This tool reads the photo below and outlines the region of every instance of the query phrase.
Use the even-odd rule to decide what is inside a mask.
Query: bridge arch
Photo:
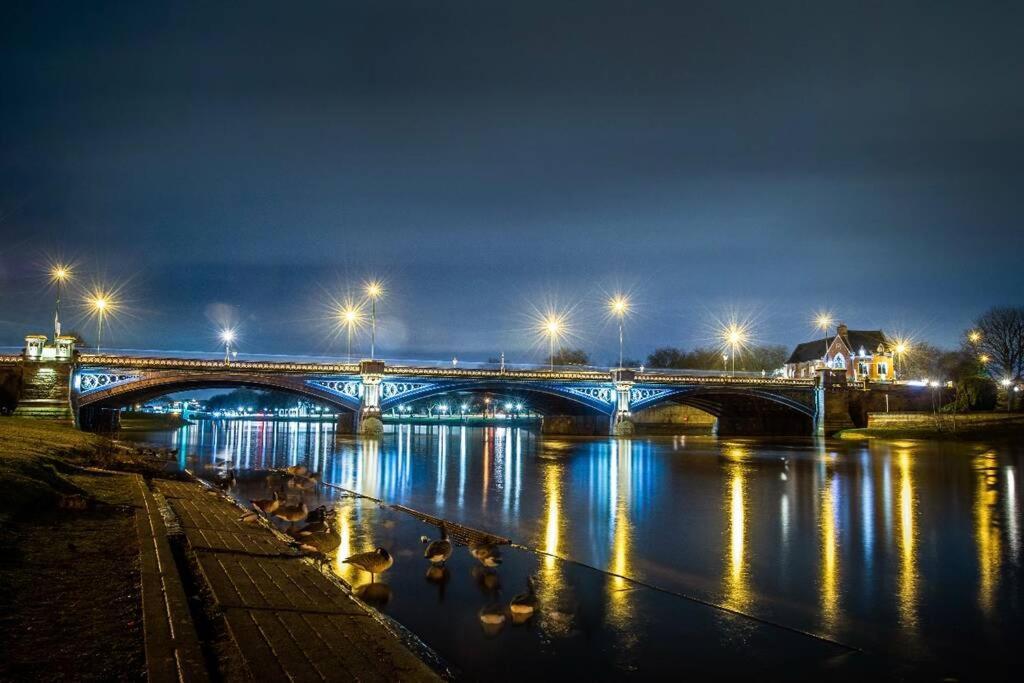
[[[237,372],[226,368],[222,371],[194,373],[177,372],[103,375],[116,378],[104,384],[83,390],[83,378],[99,376],[86,373],[76,373],[72,386],[72,402],[76,410],[89,407],[118,407],[164,395],[192,389],[243,388],[286,392],[335,407],[343,412],[357,412],[360,405],[358,396],[332,391],[321,385],[306,381],[307,377],[284,374],[257,374],[249,372]],[[358,376],[350,379],[358,381]]]
[[[720,435],[751,434],[783,434],[804,435],[812,433],[815,411],[812,395],[791,395],[785,391],[762,389],[756,387],[718,385],[684,387],[668,389],[649,400],[638,402],[632,407],[635,414],[672,403],[690,406],[714,416],[717,421],[717,430]]]
[[[610,387],[586,387],[555,383],[519,382],[497,379],[481,379],[427,384],[409,391],[385,396],[381,400],[381,409],[386,411],[400,404],[424,400],[433,397],[456,393],[485,392],[503,396],[528,398],[531,411],[544,415],[611,415],[614,409],[613,396],[615,391]]]

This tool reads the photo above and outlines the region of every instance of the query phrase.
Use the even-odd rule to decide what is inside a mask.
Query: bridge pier
[[[816,389],[817,401],[817,419],[816,432],[826,437],[831,436],[842,430],[855,427],[851,414],[850,405],[850,391],[845,371],[826,369],[819,370],[818,384]]]
[[[383,422],[381,418],[380,399],[381,382],[384,374],[385,366],[384,361],[368,360],[360,361],[361,389],[361,405],[357,429],[358,434],[372,436],[381,434],[383,430]]]
[[[635,383],[635,374],[632,370],[617,369],[612,371],[612,380],[614,384],[615,408],[610,431],[613,436],[632,436],[636,430],[632,418],[630,400],[632,389]]]

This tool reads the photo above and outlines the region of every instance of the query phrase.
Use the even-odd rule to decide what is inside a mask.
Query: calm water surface
[[[623,675],[660,676],[688,671],[728,677],[775,670],[777,677],[810,678],[822,675],[856,678],[881,672],[910,677],[998,678],[1013,659],[1024,632],[1021,592],[1020,446],[910,441],[859,442],[733,439],[693,436],[611,439],[548,438],[523,429],[393,426],[377,441],[335,435],[333,424],[203,421],[171,433],[132,436],[177,447],[180,465],[205,473],[229,463],[242,472],[302,463],[338,486],[510,538],[525,549],[508,549],[501,569],[486,573],[464,549],[458,549],[443,576],[427,577],[419,537],[437,531],[402,513],[330,492],[322,500],[338,506],[343,555],[384,545],[396,556],[396,566],[379,580],[389,586],[379,606],[429,644],[458,671],[468,676],[563,675],[615,678]],[[476,616],[479,609],[525,591],[527,575],[534,577],[542,610],[530,623],[485,632]],[[339,561],[335,570],[354,586],[370,580]],[[258,482],[241,485],[240,498],[262,495]]]

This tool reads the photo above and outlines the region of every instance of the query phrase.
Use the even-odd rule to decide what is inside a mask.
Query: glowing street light
[[[895,344],[893,348],[896,362],[895,373],[897,380],[901,375],[901,371],[903,368],[903,359],[904,355],[910,352],[911,345],[908,339],[895,339]]]
[[[230,363],[231,345],[236,340],[236,333],[234,329],[226,328],[220,332],[220,340],[224,343],[225,351],[224,361],[226,365]]]
[[[968,341],[973,344],[977,344],[982,340],[982,335],[980,331],[976,330],[970,330],[967,335]]]
[[[624,326],[624,319],[630,310],[630,303],[628,298],[622,295],[617,295],[608,300],[608,307],[611,314],[618,318],[619,344],[619,367],[623,367]]]
[[[549,313],[541,322],[541,332],[547,335],[549,343],[549,369],[553,370],[554,362],[554,348],[556,340],[561,338],[565,331],[566,324],[564,316],[559,314]]]
[[[990,361],[990,357],[988,354],[982,353],[979,357],[979,362],[983,365],[987,365]]]
[[[365,318],[362,307],[351,301],[346,301],[342,308],[337,313],[339,323],[346,328],[347,342],[347,361],[351,364],[352,356],[352,340],[354,331],[363,325]]]
[[[377,299],[381,297],[384,291],[382,283],[377,280],[372,280],[365,283],[364,288],[366,296],[370,299],[371,303],[371,361],[375,356],[375,337],[376,315],[376,305]]]
[[[829,329],[833,324],[834,320],[831,314],[827,312],[820,312],[815,318],[815,327],[822,329],[825,340],[825,349],[823,359],[827,358],[828,344],[828,338],[827,334]]]
[[[55,333],[55,337],[61,335],[61,328],[59,316],[61,298],[65,283],[72,277],[72,271],[69,265],[57,263],[52,266],[50,272],[50,281],[56,285],[56,296],[54,326]]]
[[[735,323],[730,323],[722,332],[722,341],[730,348],[732,360],[732,374],[735,375],[735,362],[737,353],[739,349],[746,344],[749,338],[749,333],[745,326]]]
[[[87,297],[87,304],[97,319],[98,324],[97,335],[96,353],[100,353],[101,345],[103,325],[106,316],[114,311],[117,305],[110,293],[102,290],[96,290]]]

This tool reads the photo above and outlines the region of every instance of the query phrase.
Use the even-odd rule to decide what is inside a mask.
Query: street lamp
[[[226,366],[230,363],[230,348],[236,337],[236,332],[230,328],[226,328],[221,331],[220,336],[221,341],[224,343],[225,351],[224,362]]]
[[[910,351],[910,341],[897,338],[894,348],[896,364],[895,371],[896,380],[901,377],[901,371],[903,368],[903,356]]]
[[[746,329],[738,324],[734,323],[727,326],[723,332],[723,339],[730,349],[732,358],[732,374],[735,375],[735,362],[738,349],[747,342],[748,336]]]
[[[114,309],[114,303],[109,294],[99,291],[90,296],[88,303],[96,317],[98,322],[96,352],[99,353],[101,349],[101,345],[104,317]]]
[[[371,300],[371,360],[375,359],[375,336],[376,314],[376,302],[383,294],[383,286],[381,282],[377,280],[371,280],[364,284],[365,295]]]
[[[982,340],[982,335],[980,331],[976,330],[970,330],[967,335],[968,341],[973,344],[977,344]]]
[[[1012,395],[1010,391],[1010,385],[1012,384],[1012,380],[1009,378],[1003,378],[1000,383],[1006,391],[1006,404],[1007,402],[1006,412],[1009,413],[1011,408],[1011,401]]]
[[[553,315],[548,315],[543,322],[543,331],[547,334],[549,342],[549,369],[553,370],[554,362],[554,348],[555,342],[562,332],[563,326],[563,321],[559,316]]]
[[[56,286],[56,296],[54,326],[55,334],[55,338],[61,334],[61,329],[59,317],[60,303],[64,285],[71,278],[72,272],[69,266],[62,264],[56,264],[51,268],[50,275],[51,280]]]
[[[619,346],[619,367],[623,367],[624,326],[624,317],[629,313],[630,305],[629,299],[622,295],[617,295],[608,300],[608,307],[611,314],[618,318]]]
[[[339,323],[346,328],[347,342],[347,361],[351,364],[352,356],[352,340],[354,331],[364,323],[364,316],[363,309],[351,301],[347,301],[344,305],[338,312]]]
[[[815,326],[823,330],[825,347],[823,358],[823,363],[827,357],[828,345],[828,339],[827,335],[828,329],[833,325],[833,319],[830,313],[823,312],[818,314],[815,319]]]

